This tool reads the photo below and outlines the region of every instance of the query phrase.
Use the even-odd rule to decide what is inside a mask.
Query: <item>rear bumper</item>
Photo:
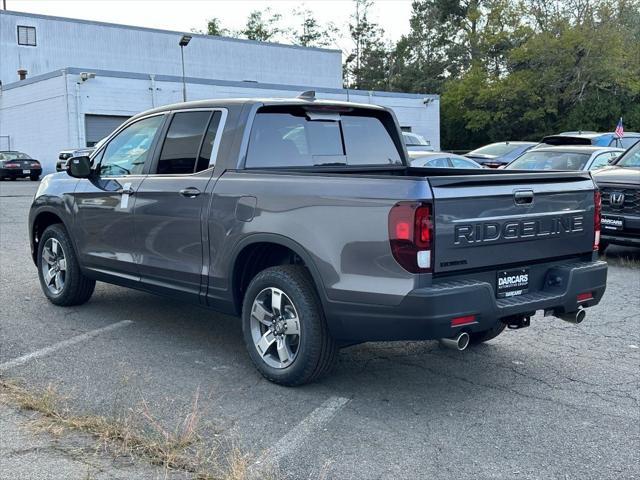
[[[636,236],[626,235],[611,235],[607,234],[601,236],[601,241],[613,244],[636,247],[640,247],[640,235]]]
[[[23,169],[15,168],[0,168],[0,177],[7,178],[27,178],[31,176],[40,176],[42,172],[42,168],[32,168],[28,169],[30,173],[24,173]]]
[[[428,287],[412,290],[399,305],[395,307],[344,303],[332,305],[327,315],[332,333],[337,339],[348,342],[436,339],[450,337],[461,331],[476,332],[489,329],[499,321],[513,317],[533,315],[536,311],[554,309],[557,314],[575,312],[580,306],[589,307],[598,304],[606,290],[607,264],[601,261],[579,261],[563,264],[554,264],[546,272],[542,289],[516,297],[496,299],[492,283],[476,280],[459,280],[443,281]],[[470,315],[475,315],[475,323],[455,327],[451,327],[451,319]],[[592,293],[592,299],[578,303],[577,296],[584,293]]]

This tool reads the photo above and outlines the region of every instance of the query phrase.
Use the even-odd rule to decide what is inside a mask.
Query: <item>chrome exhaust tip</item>
[[[455,350],[462,351],[468,347],[470,340],[469,334],[465,332],[460,332],[457,336],[450,338],[441,338],[440,343],[444,346]]]
[[[581,306],[577,311],[570,313],[558,315],[555,315],[556,317],[573,324],[579,324],[583,322],[586,317],[586,312]]]

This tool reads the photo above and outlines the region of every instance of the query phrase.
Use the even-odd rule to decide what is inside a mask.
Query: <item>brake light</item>
[[[423,273],[432,271],[433,254],[432,256],[433,230],[432,208],[430,204],[411,202],[402,202],[393,206],[389,214],[389,240],[393,256],[400,265],[411,273]]]
[[[21,165],[14,163],[8,162],[4,164],[5,167],[12,168],[19,168],[20,166]]]
[[[601,225],[601,210],[602,206],[601,201],[601,195],[600,191],[596,189],[594,192],[594,206],[595,204],[594,213],[594,235],[593,250],[598,251],[600,243]]]

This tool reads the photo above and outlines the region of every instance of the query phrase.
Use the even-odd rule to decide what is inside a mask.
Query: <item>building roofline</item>
[[[23,12],[12,10],[0,10],[0,15],[22,16],[41,19],[101,26],[115,28],[119,28],[149,32],[181,35],[188,34],[194,37],[203,38],[209,40],[235,42],[253,44],[270,47],[292,48],[296,49],[313,50],[324,52],[340,53],[342,55],[341,49],[336,49],[317,47],[309,47],[273,42],[265,42],[239,38],[220,36],[216,36],[184,31],[170,30],[147,27],[143,27],[131,25],[72,18]]]
[[[339,88],[327,88],[299,85],[291,85],[255,82],[251,81],[236,81],[191,77],[185,77],[185,82],[193,84],[255,88],[269,90],[285,90],[301,92],[308,90],[315,90],[315,92],[345,95],[349,94],[360,95],[370,95],[376,97],[389,97],[419,99],[439,100],[440,96],[436,94],[422,94],[380,91],[359,90]],[[65,72],[69,74],[79,74],[83,72],[93,72],[99,77],[107,77],[148,80],[153,76],[156,81],[165,82],[182,83],[182,77],[173,75],[137,73],[74,67],[69,67],[35,76],[8,84],[2,87],[3,92],[60,76]]]

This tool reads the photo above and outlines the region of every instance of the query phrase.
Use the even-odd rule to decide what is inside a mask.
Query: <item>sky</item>
[[[317,19],[323,23],[331,21],[342,30],[342,38],[338,38],[332,47],[341,49],[346,52],[351,50],[352,45],[348,37],[348,27],[349,17],[353,10],[353,0],[308,0],[304,1],[286,0],[259,1],[253,0],[6,0],[7,9],[11,10],[148,27],[189,32],[192,28],[206,30],[206,20],[212,17],[218,17],[225,28],[237,30],[244,26],[248,14],[253,10],[261,10],[269,6],[274,11],[283,15],[282,25],[286,27],[291,26],[293,18],[290,12],[295,8],[304,6],[314,12]],[[386,32],[385,38],[396,40],[409,29],[409,20],[411,8],[411,0],[377,0],[372,11],[372,19],[380,24]]]

